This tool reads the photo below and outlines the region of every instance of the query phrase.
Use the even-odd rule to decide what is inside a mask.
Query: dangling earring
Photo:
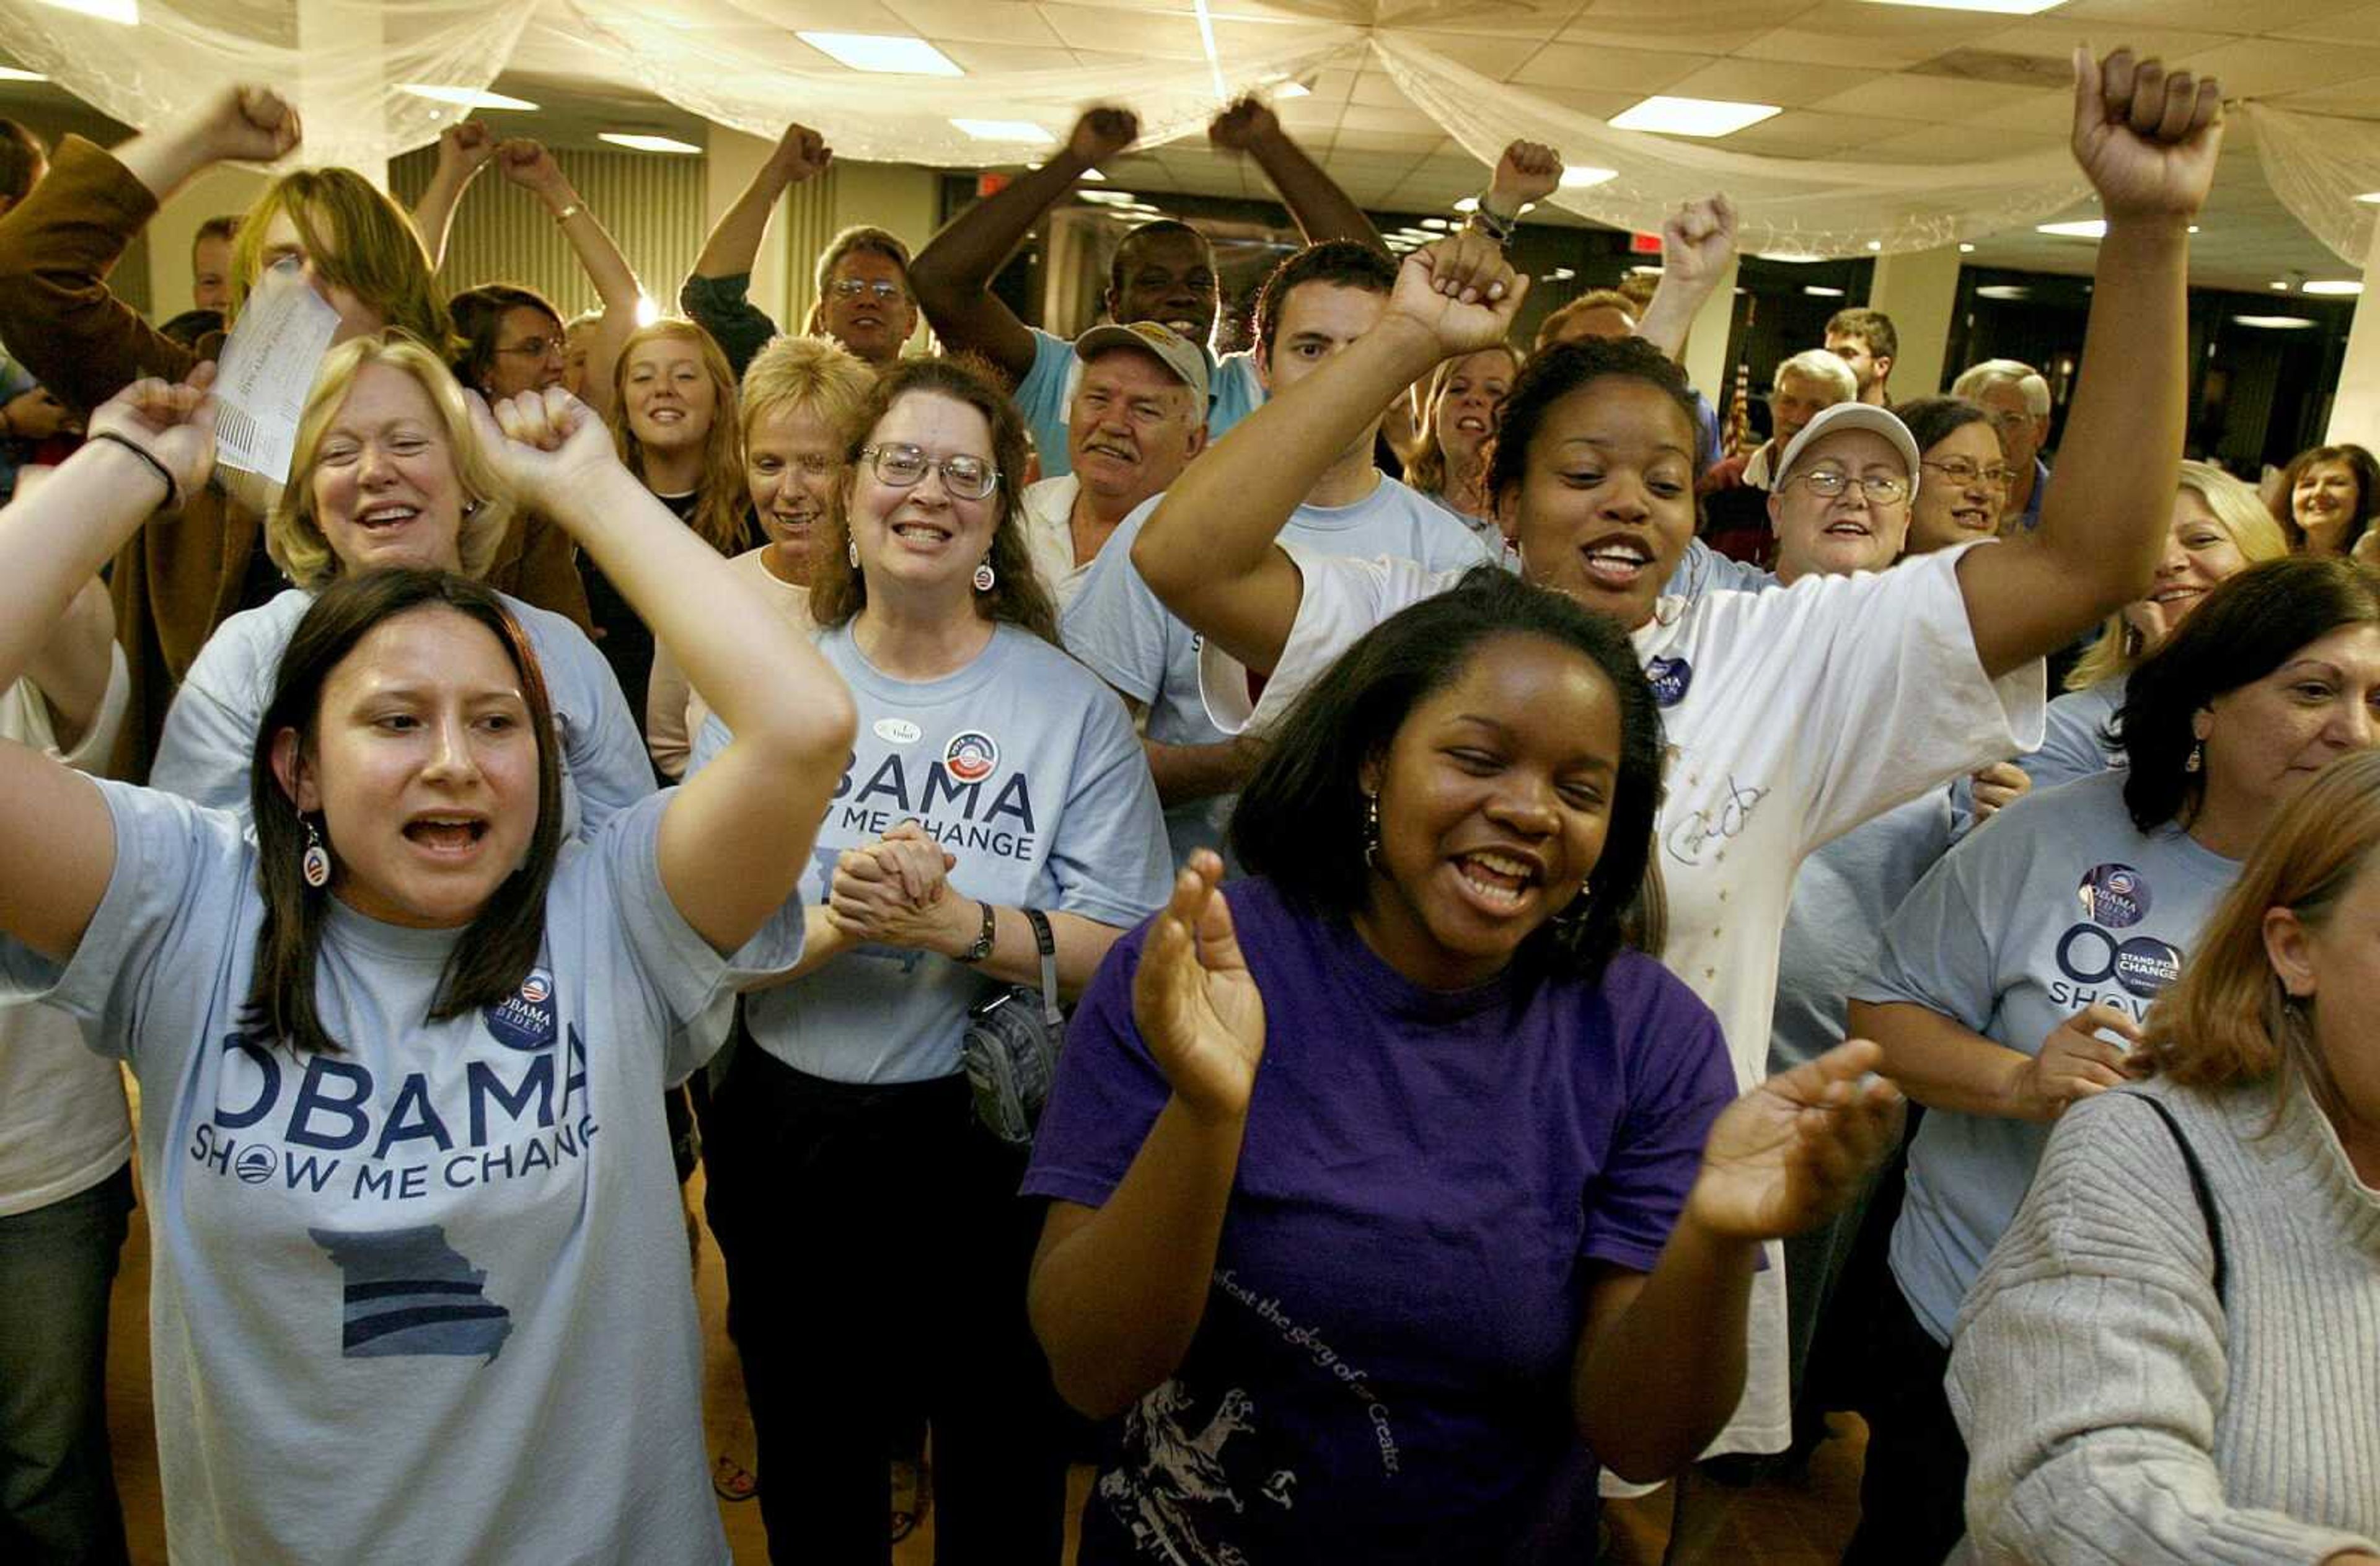
[[[973,589],[978,592],[990,592],[996,583],[995,573],[988,556],[975,569],[972,577]]]
[[[319,890],[327,885],[332,874],[331,858],[312,820],[302,818],[308,842],[301,855],[301,878],[309,888]]]
[[[1550,923],[1564,929],[1572,929],[1582,925],[1592,913],[1593,894],[1591,878],[1580,882],[1578,893],[1572,904],[1561,912],[1552,917]]]
[[[2185,761],[2184,771],[2188,773],[2196,773],[2202,771],[2204,759],[2204,740],[2194,740],[2191,750]]]
[[[1381,832],[1377,791],[1366,793],[1366,811],[1363,832],[1363,845],[1366,863],[1374,869],[1381,868],[1379,855],[1381,844]]]
[[[860,566],[860,557],[855,538],[847,538],[847,554],[850,566],[856,571]]]

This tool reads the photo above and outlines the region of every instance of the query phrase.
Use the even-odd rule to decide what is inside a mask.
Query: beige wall
[[[265,176],[236,166],[217,166],[201,173],[163,207],[146,228],[152,320],[164,321],[192,308],[191,247],[198,228],[212,216],[242,213],[269,183]]]
[[[1894,401],[1908,401],[1939,395],[1950,378],[1945,361],[1961,262],[1955,245],[1926,251],[1879,257],[1876,264],[1867,304],[1891,317],[1900,349],[1887,385]]]

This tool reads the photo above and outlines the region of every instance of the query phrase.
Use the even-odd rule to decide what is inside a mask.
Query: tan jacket
[[[48,176],[0,220],[0,340],[59,400],[87,412],[143,375],[177,381],[220,347],[220,335],[204,341],[197,353],[159,334],[108,289],[106,278],[158,205],[152,193],[108,152],[71,135],[58,146]],[[172,697],[200,647],[222,621],[240,610],[251,564],[261,548],[261,517],[212,484],[173,514],[153,517],[115,559],[109,577],[117,623],[132,674],[131,701],[112,772],[145,780]],[[487,577],[491,586],[589,625],[589,610],[566,536],[550,523],[529,517],[514,527]]]

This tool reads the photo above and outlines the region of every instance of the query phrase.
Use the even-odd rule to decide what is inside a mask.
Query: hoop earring
[[[2185,760],[2184,769],[2186,773],[2197,773],[2201,771],[2204,764],[2204,740],[2194,740],[2191,750]]]
[[[1363,831],[1363,851],[1366,864],[1376,870],[1383,868],[1380,862],[1381,832],[1377,790],[1366,794],[1366,812]]]
[[[310,819],[301,818],[306,832],[307,844],[301,854],[300,864],[301,876],[308,888],[319,890],[327,885],[332,874],[332,862],[316,826]]]
[[[975,590],[979,593],[990,592],[996,584],[996,577],[988,556],[975,568],[972,577],[972,584]]]

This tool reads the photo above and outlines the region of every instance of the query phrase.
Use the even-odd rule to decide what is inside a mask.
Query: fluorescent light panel
[[[1828,259],[1816,253],[1790,252],[1755,252],[1755,258],[1768,261],[1793,264],[1808,264],[1822,261]]]
[[[533,111],[540,108],[540,104],[489,90],[434,84],[408,83],[400,85],[399,91],[423,99],[462,106],[468,109],[486,109],[517,111]]]
[[[122,25],[137,25],[140,19],[137,0],[40,0],[44,4],[55,8],[70,11]]]
[[[2017,16],[2036,15],[2064,4],[2066,0],[1867,0],[1872,4]]]
[[[2319,323],[2313,319],[2292,316],[2249,314],[2238,314],[2231,318],[2235,324],[2259,329],[2289,330],[2313,328]]]
[[[1057,140],[1051,133],[1038,124],[1024,121],[951,118],[948,123],[973,139],[992,141],[1051,143]]]
[[[1780,106],[1742,102],[1658,95],[1647,97],[1609,122],[1615,128],[1702,138],[1726,137],[1781,113]]]
[[[1274,90],[1275,99],[1291,99],[1301,98],[1311,94],[1311,89],[1305,84],[1295,80],[1291,80],[1282,83]]]
[[[702,151],[700,147],[666,136],[646,133],[601,132],[598,138],[607,143],[636,151],[662,153],[699,154]]]
[[[1837,287],[1813,285],[1804,286],[1803,292],[1808,296],[1822,297],[1843,297],[1846,290]]]
[[[28,82],[45,81],[49,79],[45,75],[12,67],[0,67],[0,80]]]
[[[924,39],[913,36],[799,30],[795,35],[804,42],[853,69],[871,73],[959,77],[965,74],[961,67]]]
[[[2036,232],[2046,235],[2096,239],[2104,237],[2107,228],[2107,221],[2103,218],[2036,225]]]
[[[1560,178],[1560,186],[1564,188],[1584,188],[1600,185],[1617,177],[1618,170],[1595,166],[1565,167]]]
[[[2340,297],[2359,296],[2363,290],[2362,282],[2352,280],[2312,280],[2301,285],[2301,293],[2312,296]]]

